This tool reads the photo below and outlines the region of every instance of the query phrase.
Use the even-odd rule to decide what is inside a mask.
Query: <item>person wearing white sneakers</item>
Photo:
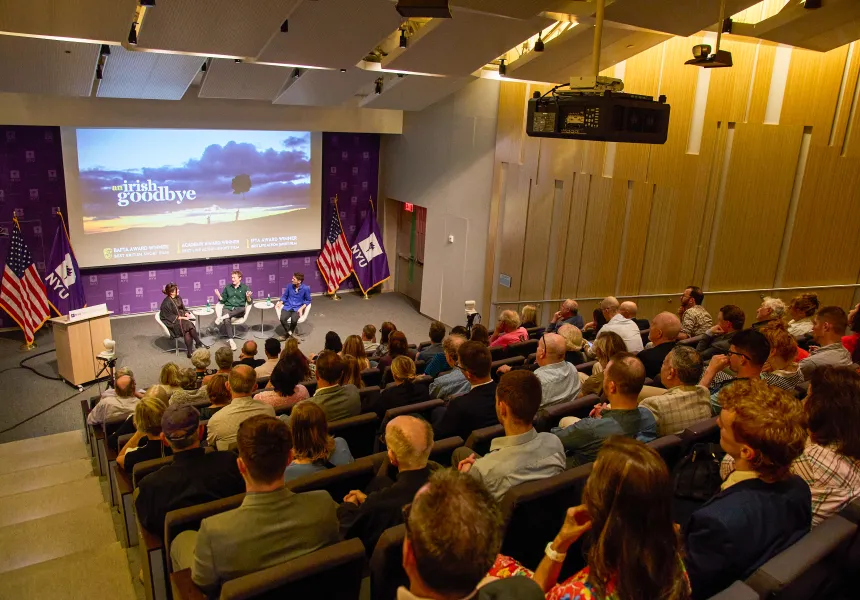
[[[215,293],[218,297],[219,301],[223,306],[223,310],[221,316],[216,318],[215,323],[216,326],[224,322],[224,332],[228,339],[228,344],[234,352],[237,348],[233,336],[234,334],[232,322],[232,318],[244,316],[245,310],[245,306],[251,303],[252,294],[247,285],[242,282],[242,275],[241,271],[235,270],[231,274],[231,284],[226,286],[222,293],[215,289]]]

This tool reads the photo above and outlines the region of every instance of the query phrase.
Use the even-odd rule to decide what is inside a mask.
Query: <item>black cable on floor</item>
[[[37,357],[52,352],[56,352],[55,348],[50,350],[47,350],[34,355],[29,356],[23,359],[19,363],[19,367],[12,367],[15,368],[21,368],[26,369],[43,378],[50,380],[58,381],[62,381],[62,377],[55,377],[43,374],[39,372],[34,368],[24,364],[24,363]]]

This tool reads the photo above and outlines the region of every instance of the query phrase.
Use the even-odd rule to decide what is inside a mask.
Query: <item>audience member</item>
[[[380,342],[375,351],[373,356],[378,359],[388,353],[389,338],[391,334],[397,330],[396,325],[388,321],[382,323],[380,330]]]
[[[235,454],[228,452],[206,452],[200,445],[200,415],[196,408],[187,404],[174,404],[164,411],[161,423],[161,441],[173,451],[173,461],[142,479],[135,502],[136,515],[144,529],[159,537],[163,534],[165,515],[170,511],[208,502],[242,493],[245,489],[243,480],[237,466]]]
[[[306,387],[300,383],[305,378],[303,365],[294,353],[279,359],[270,377],[271,390],[267,389],[254,395],[254,399],[270,406],[275,410],[289,408],[304,400],[309,398],[309,393]]]
[[[597,338],[612,332],[618,334],[624,342],[627,350],[632,353],[637,353],[643,349],[643,344],[640,330],[637,324],[630,319],[626,318],[618,312],[619,306],[618,300],[614,297],[610,296],[605,298],[601,303],[601,311],[608,322],[600,330],[597,334]]]
[[[467,341],[464,336],[452,334],[443,339],[444,356],[446,364],[450,371],[440,376],[442,367],[437,368],[438,354],[425,368],[425,373],[436,378],[430,383],[429,392],[431,398],[437,398],[447,400],[454,396],[465,394],[471,389],[471,385],[458,365],[459,354],[459,347]]]
[[[502,580],[486,577],[501,547],[503,527],[499,507],[485,487],[470,476],[446,469],[435,473],[403,511],[406,532],[402,554],[403,567],[409,580],[409,590],[402,586],[397,593],[398,600],[407,600],[468,598],[472,600],[503,600],[508,598],[520,600],[543,600],[544,596],[540,588],[526,577],[514,577]]]
[[[361,375],[362,371],[359,366],[358,360],[353,356],[348,354],[341,357],[344,365],[343,373],[339,382],[342,385],[352,385],[360,390],[365,386]]]
[[[803,374],[805,379],[809,379],[813,370],[822,366],[850,366],[852,362],[851,355],[842,344],[842,337],[845,333],[847,326],[847,317],[843,309],[837,306],[825,306],[820,309],[813,320],[812,336],[819,347],[811,349],[810,356],[799,362],[799,367]]]
[[[624,318],[629,319],[635,322],[640,331],[643,331],[650,328],[650,322],[646,319],[637,319],[638,307],[634,301],[625,301],[620,304],[618,308],[618,313],[621,314]]]
[[[390,370],[393,376],[394,382],[383,390],[376,401],[363,408],[363,412],[375,412],[381,419],[388,410],[417,403],[426,401],[430,399],[429,391],[427,385],[415,383],[416,374],[415,363],[409,358],[405,356],[398,356],[393,361]]]
[[[542,385],[534,373],[527,371],[516,371],[503,375],[497,387],[495,409],[499,422],[504,426],[505,436],[495,438],[491,441],[490,452],[482,458],[467,447],[458,448],[454,453],[453,460],[460,472],[468,473],[482,482],[496,499],[500,500],[511,487],[531,481],[547,478],[562,472],[565,467],[565,450],[558,437],[548,432],[537,433],[533,425],[534,418],[541,405]]]
[[[562,302],[560,309],[554,314],[550,323],[546,328],[546,332],[556,332],[562,325],[572,325],[581,330],[584,328],[585,324],[582,316],[578,314],[578,303],[572,299],[567,299]]]
[[[445,345],[447,337],[442,340],[441,346],[442,351],[434,355],[426,361],[424,369],[424,374],[434,378],[440,374],[441,372],[449,370],[451,367],[448,362]],[[464,339],[464,336],[457,336]],[[454,364],[456,366],[456,356]]]
[[[565,360],[575,366],[586,362],[586,357],[583,350],[584,344],[581,330],[577,326],[566,324],[556,329],[558,334],[562,336],[565,340],[566,349],[565,356]]]
[[[667,355],[660,370],[660,379],[666,390],[661,393],[646,398],[638,405],[651,411],[657,422],[659,436],[674,434],[682,431],[691,425],[712,416],[709,389],[698,384],[703,374],[703,364],[700,355],[689,346],[677,345]]]
[[[294,356],[302,366],[303,381],[307,381],[314,378],[315,365],[309,361],[307,356],[299,349],[299,340],[295,338],[290,338],[285,342],[284,347],[278,360],[282,360],[287,356]]]
[[[500,314],[495,330],[489,340],[490,347],[506,347],[512,344],[528,340],[528,332],[520,324],[519,316],[516,311],[506,310]]]
[[[435,438],[440,440],[450,437],[458,436],[466,440],[473,430],[498,424],[495,408],[495,399],[496,383],[490,375],[492,359],[489,348],[477,342],[468,341],[461,344],[458,350],[458,365],[470,385],[470,391],[462,395],[450,398],[447,407],[434,410],[434,426]]]
[[[336,332],[332,331],[328,331],[325,336],[324,351],[331,351],[336,353],[340,353],[343,349],[343,345],[340,336]]]
[[[699,384],[710,389],[712,411],[714,415],[720,414],[720,406],[719,395],[722,389],[738,380],[751,379],[756,380],[760,379],[762,370],[770,354],[770,346],[767,339],[760,331],[753,329],[746,329],[736,334],[732,340],[727,354],[715,356],[710,362]],[[734,375],[723,372],[727,366]]]
[[[158,385],[162,385],[168,392],[171,396],[173,393],[182,389],[181,384],[178,365],[172,362],[165,363],[160,372]]]
[[[430,323],[429,332],[429,336],[431,344],[420,351],[417,356],[417,360],[422,360],[426,362],[430,360],[438,354],[443,353],[442,343],[446,332],[444,324],[438,321],[434,321]]]
[[[482,344],[489,347],[490,332],[485,325],[479,323],[474,325],[473,324],[469,337],[469,341],[474,341]]]
[[[539,340],[536,356],[536,361],[539,366],[534,372],[540,382],[542,391],[542,399],[541,407],[547,407],[562,402],[575,399],[580,392],[581,384],[576,368],[570,363],[565,360],[566,348],[566,341],[561,335],[554,333],[545,334]],[[513,370],[509,365],[501,365],[497,371],[500,375]]]
[[[337,506],[324,490],[296,494],[284,487],[284,471],[289,462],[292,442],[289,427],[280,419],[258,414],[244,421],[239,429],[237,437],[239,453],[238,468],[245,482],[246,494],[240,507],[203,519],[198,532],[186,531],[179,534],[170,545],[174,571],[191,567],[192,581],[210,596],[215,595],[224,581],[280,564],[335,543],[339,540],[336,512]]]
[[[678,338],[683,339],[705,334],[712,325],[712,317],[705,308],[701,306],[704,299],[704,294],[699,286],[689,286],[685,289],[681,299],[678,313],[681,320],[681,331]]]
[[[760,306],[756,312],[756,321],[750,326],[754,329],[758,329],[770,321],[776,319],[782,319],[786,309],[785,303],[781,299],[769,297],[765,297]]]
[[[161,432],[161,420],[167,405],[162,399],[147,395],[136,403],[133,420],[136,430],[132,438],[120,449],[116,463],[128,473],[132,473],[135,464],[149,460],[170,455],[171,451],[162,444],[160,436]]]
[[[716,355],[722,355],[728,353],[732,338],[740,331],[744,329],[745,315],[740,307],[733,305],[726,305],[721,307],[716,319],[717,323],[704,334],[704,338],[699,341],[696,348],[704,362]]]
[[[597,333],[599,333],[602,328],[607,322],[602,310],[599,308],[594,309],[591,322],[585,324],[582,330],[584,336],[590,336],[590,339],[594,339]]]
[[[592,349],[596,357],[598,363],[603,369],[592,373],[592,375],[586,377],[584,373],[579,373],[580,379],[584,378],[580,392],[580,397],[591,394],[598,394],[602,392],[604,380],[604,369],[613,355],[620,353],[627,352],[627,348],[624,342],[620,336],[614,332],[610,332],[598,338],[594,343]]]
[[[383,356],[379,358],[377,366],[381,371],[390,366],[393,359],[399,356],[406,356],[414,360],[417,354],[408,347],[408,342],[405,334],[400,331],[395,331],[390,334],[388,340],[388,352]]]
[[[645,368],[647,377],[654,378],[660,373],[665,358],[677,344],[677,338],[680,331],[681,323],[677,315],[669,312],[661,312],[654,317],[650,323],[648,338],[650,343],[648,347],[638,353],[637,357],[641,360]]]
[[[220,373],[212,377],[209,382],[205,387],[211,405],[200,409],[200,416],[201,420],[209,420],[217,411],[231,403],[232,397],[229,389],[227,385],[228,380],[228,376]]]
[[[335,438],[329,435],[325,414],[319,406],[311,402],[300,402],[291,410],[289,426],[293,443],[292,458],[284,473],[284,479],[287,481],[328,469],[355,462],[347,443],[342,437]]]
[[[244,343],[240,352],[239,360],[233,362],[231,366],[236,366],[242,364],[250,366],[252,369],[256,369],[256,367],[261,366],[265,361],[262,359],[257,359],[256,356],[258,352],[258,347],[256,341],[249,340]]]
[[[178,404],[189,404],[202,403],[208,401],[208,394],[205,387],[198,387],[197,374],[195,370],[189,367],[180,369],[179,374],[179,378],[181,389],[172,394],[169,401],[169,405]]]
[[[274,417],[275,413],[271,406],[253,398],[253,393],[257,388],[254,369],[247,365],[240,365],[232,369],[227,382],[227,386],[231,394],[231,403],[218,411],[209,419],[207,430],[207,439],[208,445],[221,449],[226,449],[237,440],[237,433],[242,422],[255,415],[266,415]]]
[[[799,338],[811,334],[813,323],[813,318],[820,305],[817,293],[812,293],[804,293],[791,299],[787,311],[791,319],[788,324],[788,333],[794,337]]]
[[[456,325],[451,330],[450,335],[460,335],[466,337],[468,340],[469,331],[466,327],[461,325]]]
[[[579,419],[571,416],[561,420],[559,428],[555,428],[551,431],[560,438],[565,450],[568,468],[594,461],[605,440],[613,435],[624,435],[646,443],[657,438],[657,425],[654,415],[646,408],[638,406],[638,397],[644,384],[645,374],[643,365],[632,353],[621,352],[614,355],[607,365],[604,378],[604,394],[610,406],[597,405],[589,418]]]
[[[805,380],[797,362],[798,348],[796,340],[788,332],[784,321],[774,319],[758,330],[767,338],[770,348],[769,357],[762,369],[761,378],[768,383],[793,392],[797,386]]]
[[[93,409],[88,413],[86,421],[88,425],[97,425],[114,418],[121,417],[127,417],[133,414],[139,399],[137,395],[136,384],[132,370],[127,367],[122,367],[116,371],[116,377],[114,385],[114,394],[103,395]]]
[[[848,314],[848,324],[853,334],[843,336],[841,340],[843,345],[851,355],[853,363],[860,364],[860,349],[858,349],[860,337],[860,304],[857,304]]]
[[[533,573],[511,558],[499,554],[488,575],[506,578],[523,575],[536,581],[546,594],[548,600],[575,599],[641,599],[688,600],[690,591],[683,563],[683,551],[672,521],[672,484],[666,464],[656,451],[639,442],[621,437],[613,437],[606,442],[599,453],[582,495],[582,504],[568,509],[559,533],[547,548],[546,555]],[[589,530],[592,543],[586,555],[586,567],[562,583],[557,583],[566,555],[573,544]]]
[[[351,356],[356,359],[359,372],[370,368],[370,363],[364,348],[364,345],[359,335],[351,335],[346,338],[341,355],[344,356]]]
[[[316,363],[316,371],[317,389],[310,401],[321,407],[329,422],[347,418],[358,415],[361,411],[360,395],[357,388],[353,385],[339,385],[344,369],[344,362],[338,354],[332,351],[324,351],[318,357]]]
[[[735,460],[735,470],[724,482],[720,491],[693,514],[683,534],[685,541],[685,559],[694,599],[708,598],[738,580],[744,580],[769,559],[796,542],[809,531],[811,522],[811,499],[809,487],[802,479],[790,473],[791,463],[803,452],[805,435],[800,404],[788,393],[757,379],[737,382],[721,391],[720,400],[723,408],[718,419],[721,447]]]
[[[372,553],[381,534],[387,529],[403,522],[402,508],[411,502],[417,491],[426,484],[431,474],[439,465],[428,461],[433,445],[433,433],[429,424],[422,419],[411,416],[400,416],[390,421],[386,426],[385,435],[388,459],[391,465],[397,468],[396,482],[380,475],[368,485],[367,491],[353,490],[346,495],[338,511],[342,534],[346,539],[359,538],[363,543],[369,557]]]
[[[259,379],[265,377],[270,377],[275,367],[278,362],[281,351],[281,342],[276,338],[272,337],[265,340],[264,349],[266,360],[260,365],[255,368],[256,377]]]
[[[376,341],[376,327],[372,324],[368,324],[363,327],[361,338],[367,355],[369,356],[375,353],[379,345]]]
[[[229,377],[229,375],[232,369],[233,357],[233,353],[231,349],[225,346],[222,346],[217,349],[215,353],[215,361],[218,368],[216,372],[218,374],[223,374]],[[213,374],[208,374],[202,380],[202,385],[207,385]]]
[[[195,369],[198,385],[203,385],[203,379],[208,375],[214,374],[215,370],[209,369],[212,359],[210,350],[206,347],[196,349],[192,355],[191,360],[192,365]]]
[[[528,329],[537,327],[537,311],[535,305],[527,305],[522,308],[520,316],[521,320],[521,324],[524,328]]]

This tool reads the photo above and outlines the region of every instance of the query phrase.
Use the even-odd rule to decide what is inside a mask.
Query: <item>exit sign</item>
[[[414,205],[411,203],[404,203],[404,210],[407,212],[413,212],[414,208]]]

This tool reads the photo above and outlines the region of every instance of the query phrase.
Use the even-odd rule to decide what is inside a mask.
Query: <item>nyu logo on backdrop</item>
[[[47,172],[48,180],[51,182],[55,182],[57,179],[57,171],[53,169],[49,169]]]
[[[232,269],[235,270],[239,270],[240,266],[239,263],[233,263],[232,265]]]
[[[258,270],[262,270],[264,267],[264,262],[262,261],[257,261],[256,265],[257,269]]]
[[[128,274],[127,272],[124,272],[120,273],[120,281],[128,281]]]
[[[150,302],[150,310],[154,311],[158,308],[158,304],[155,302]]]
[[[123,304],[122,307],[122,313],[126,314],[130,313],[130,305],[126,304]]]
[[[35,161],[35,151],[31,150],[27,150],[26,152],[25,150],[25,159],[27,163],[34,163]]]
[[[276,279],[276,277],[274,274],[270,274],[268,277],[268,279],[270,283],[274,283]]]
[[[249,285],[252,284],[252,277],[250,276],[246,276],[245,279],[245,283]]]
[[[143,296],[143,287],[136,287],[135,290],[135,294],[137,298],[142,298]]]
[[[207,296],[207,303],[211,304],[212,303],[214,302],[214,296]]]
[[[226,284],[226,279],[219,279],[219,287],[224,287]]]
[[[105,298],[108,300],[112,300],[114,297],[114,290],[106,290],[105,293]]]
[[[180,277],[184,277],[187,276],[187,268],[180,268],[179,271],[179,275]]]
[[[196,280],[193,284],[193,290],[196,291],[200,291],[201,287],[201,282],[197,281]]]
[[[305,265],[309,265],[311,262],[311,257],[305,257],[304,259],[304,263]]]
[[[42,227],[38,225],[33,227],[33,234],[38,237],[41,237],[42,233]]]
[[[31,201],[38,201],[39,199],[39,190],[35,188],[31,188],[30,190],[29,188],[29,197]]]
[[[205,269],[205,273],[208,275],[213,273],[213,267],[211,266],[206,266]]]
[[[157,272],[154,270],[149,270],[148,272],[149,280],[153,280],[157,278]]]
[[[20,171],[18,170],[10,170],[10,181],[15,182],[19,182],[20,180]],[[8,136],[8,131],[7,134]]]
[[[98,283],[98,276],[96,275],[90,275],[89,278],[89,283],[92,285],[94,285]]]
[[[281,266],[286,267],[289,265],[289,260],[287,259],[282,259],[281,262]]]

